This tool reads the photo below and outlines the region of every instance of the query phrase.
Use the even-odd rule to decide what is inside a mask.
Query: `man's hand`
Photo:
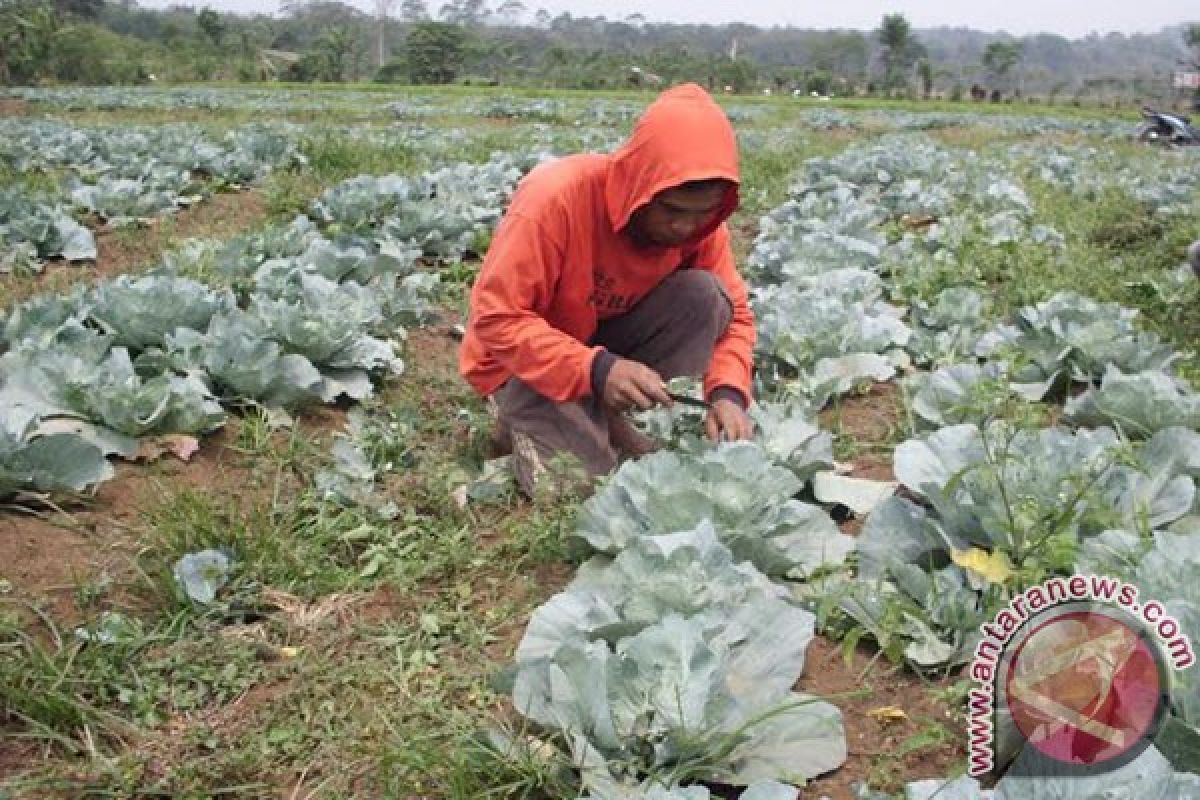
[[[662,378],[656,371],[640,363],[627,359],[619,358],[613,365],[604,384],[602,400],[606,406],[617,411],[626,411],[631,409],[648,410],[658,405],[671,406],[672,402],[668,395]]]
[[[717,441],[723,438],[726,441],[739,441],[753,439],[753,423],[745,411],[736,403],[726,398],[716,399],[712,405],[705,419],[705,431],[708,438],[713,441]]]

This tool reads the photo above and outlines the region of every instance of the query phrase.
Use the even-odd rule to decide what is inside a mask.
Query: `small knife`
[[[667,394],[673,401],[684,405],[698,408],[711,409],[711,404],[706,401],[681,394],[675,393],[668,391]]]

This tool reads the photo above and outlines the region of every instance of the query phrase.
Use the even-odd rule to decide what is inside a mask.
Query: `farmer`
[[[481,395],[493,398],[498,416],[494,439],[514,452],[514,471],[523,490],[530,495],[551,457],[572,453],[592,476],[610,472],[621,455],[641,455],[654,449],[654,443],[634,429],[625,412],[671,405],[663,380],[685,375],[702,377],[708,409],[704,427],[710,439],[744,440],[753,436],[748,413],[755,328],[744,282],[736,271],[726,221],[738,204],[737,147],[732,127],[720,108],[702,88],[691,83],[663,92],[641,117],[628,141],[612,154],[577,154],[538,166],[522,181],[493,239],[472,292],[466,333],[459,356],[461,373]]]

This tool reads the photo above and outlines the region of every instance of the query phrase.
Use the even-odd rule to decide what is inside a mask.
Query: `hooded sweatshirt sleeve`
[[[549,324],[545,317],[564,269],[564,248],[551,226],[518,212],[510,212],[496,231],[472,294],[472,328],[479,341],[499,364],[539,393],[557,402],[567,402],[591,394],[591,362],[603,348],[588,346]]]
[[[739,391],[748,404],[752,397],[752,357],[756,336],[755,319],[749,305],[747,288],[736,268],[727,225],[722,224],[708,236],[697,250],[695,258],[696,268],[712,272],[719,280],[732,305],[732,319],[724,335],[717,342],[711,362],[704,378],[704,395],[709,398],[717,387],[728,386]]]

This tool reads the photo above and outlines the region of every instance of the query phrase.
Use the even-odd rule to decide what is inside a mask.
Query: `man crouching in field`
[[[538,166],[522,181],[488,251],[471,295],[466,335],[460,353],[460,372],[481,395],[493,397],[498,411],[497,440],[512,447],[518,484],[530,495],[550,458],[562,453],[574,454],[592,476],[610,472],[620,455],[641,455],[654,445],[635,430],[624,412],[671,404],[663,380],[684,375],[703,377],[705,398],[712,404],[704,425],[709,438],[749,439],[753,428],[745,411],[751,399],[751,370],[755,328],[744,282],[736,271],[726,221],[738,203],[737,147],[732,126],[718,105],[699,85],[684,85],[664,92],[643,114],[628,141],[614,153],[576,155]]]

